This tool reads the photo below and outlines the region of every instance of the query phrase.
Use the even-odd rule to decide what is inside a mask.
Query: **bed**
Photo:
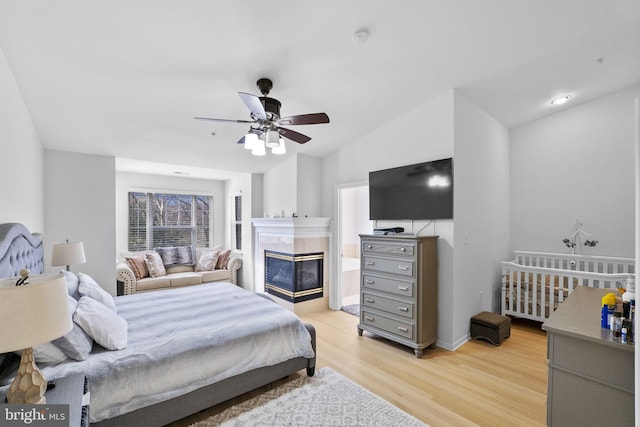
[[[628,258],[535,252],[529,251],[516,251],[514,260],[502,262],[502,285],[501,290],[502,314],[544,322],[570,294],[578,286],[615,289],[619,285],[623,285],[628,277],[634,277],[634,259]]]
[[[272,301],[225,282],[216,282],[211,284],[114,297],[117,314],[128,322],[127,348],[113,351],[105,349],[96,344],[86,360],[80,361],[69,359],[57,364],[38,363],[47,378],[54,379],[82,371],[87,376],[91,395],[90,415],[92,424],[117,426],[164,425],[304,369],[313,376],[315,367],[315,332],[313,326],[303,324],[294,314],[282,308]],[[41,243],[20,224],[1,224],[0,233],[0,271],[4,277],[11,277],[24,266],[35,266],[35,273],[43,271],[37,267],[42,261]],[[41,248],[29,254],[36,246]]]

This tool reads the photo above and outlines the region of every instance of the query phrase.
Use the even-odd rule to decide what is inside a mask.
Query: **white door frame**
[[[358,187],[368,186],[368,181],[360,181],[358,182],[336,185],[334,189],[334,203],[335,233],[334,246],[332,251],[333,255],[333,264],[335,267],[333,270],[333,277],[330,283],[329,290],[329,308],[335,310],[339,310],[342,306],[342,248],[343,244],[342,231],[343,227],[342,220],[342,204],[341,195],[343,190]]]

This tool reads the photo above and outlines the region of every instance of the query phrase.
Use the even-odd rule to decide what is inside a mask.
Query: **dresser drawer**
[[[362,244],[362,253],[396,254],[399,255],[414,255],[416,251],[415,250],[415,245],[412,243],[405,244],[397,243],[375,242],[369,241],[364,241]]]
[[[365,274],[362,275],[362,287],[364,291],[367,288],[391,293],[408,297],[414,297],[414,282],[391,279]]]
[[[396,274],[412,277],[414,276],[414,260],[406,260],[387,259],[369,256],[363,256],[363,268],[369,270],[380,271],[380,272]]]
[[[412,303],[404,302],[364,292],[362,295],[362,300],[361,302],[364,307],[370,307],[405,317],[409,318],[413,318],[414,308],[414,304]]]
[[[413,334],[414,330],[413,325],[402,322],[377,314],[372,313],[362,309],[361,318],[361,322],[368,325],[372,326],[409,339],[414,339]]]

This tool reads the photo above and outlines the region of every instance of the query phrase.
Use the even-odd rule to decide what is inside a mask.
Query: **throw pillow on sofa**
[[[217,269],[226,269],[227,267],[231,252],[232,251],[228,249],[221,252],[220,253],[217,261],[216,268]]]
[[[181,246],[177,247],[162,247],[154,248],[154,251],[159,254],[164,266],[179,265],[193,265],[193,249],[189,246]]]
[[[211,250],[203,249],[195,269],[196,272],[201,271],[211,271],[215,270],[219,258],[220,250]]]
[[[167,275],[164,265],[160,256],[157,252],[151,252],[146,254],[145,258],[145,262],[147,266],[149,273],[150,277],[158,277]]]
[[[137,281],[145,277],[149,277],[149,271],[146,264],[144,255],[138,255],[140,256],[128,257],[125,258],[127,263],[129,267],[133,272]]]

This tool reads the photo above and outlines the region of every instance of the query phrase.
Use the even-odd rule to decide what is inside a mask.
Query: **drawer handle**
[[[401,247],[400,250],[401,252],[405,252],[408,250],[404,247]]]
[[[398,307],[399,310],[404,312],[408,312],[409,311],[408,307]]]
[[[373,280],[366,280],[365,283],[371,285],[375,283],[375,281]]]
[[[398,289],[402,291],[407,291],[410,289],[406,286],[398,286]]]
[[[402,332],[406,333],[408,332],[408,328],[404,327],[398,327],[398,330]]]
[[[374,318],[369,316],[365,316],[365,320],[369,321],[373,321],[375,320]]]
[[[371,266],[375,265],[375,262],[369,261],[368,260],[365,264],[368,266]]]
[[[409,266],[405,265],[399,265],[398,268],[400,270],[407,271],[409,270]]]
[[[367,250],[368,249],[372,249],[374,247],[371,245],[366,245]]]
[[[366,297],[365,302],[370,303],[374,303],[374,300],[370,298],[367,298]]]

